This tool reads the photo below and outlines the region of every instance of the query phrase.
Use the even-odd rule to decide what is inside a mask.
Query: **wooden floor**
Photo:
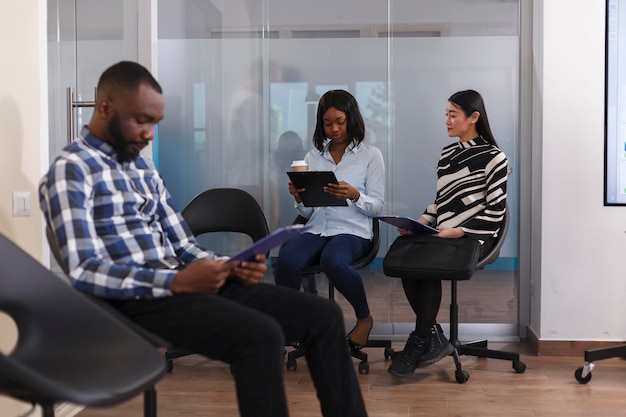
[[[448,357],[429,367],[418,370],[413,377],[406,379],[395,378],[386,371],[390,363],[384,359],[382,349],[369,348],[370,372],[358,376],[370,417],[554,417],[621,416],[626,414],[626,361],[615,359],[599,361],[589,384],[581,385],[574,379],[574,371],[583,364],[582,351],[578,357],[540,357],[532,355],[524,343],[492,343],[489,347],[520,352],[527,367],[526,373],[516,375],[510,362],[462,356],[464,367],[470,374],[469,382],[459,385],[455,380],[453,359]],[[238,415],[232,377],[226,364],[195,355],[177,359],[172,373],[166,375],[157,386],[159,417],[201,416],[229,417]],[[459,318],[462,323],[516,323],[518,311],[516,278],[513,271],[479,271],[470,281],[459,283]],[[385,277],[380,270],[361,270],[362,275],[375,323],[412,323],[414,316],[404,296],[399,279]],[[291,417],[321,417],[318,403],[305,361],[300,358],[297,371],[284,371]],[[106,409],[84,409],[77,417],[126,417],[142,415],[143,403],[140,397],[119,406]],[[448,323],[449,285],[444,283],[443,302],[438,321]],[[336,300],[343,309],[347,325],[354,321],[354,311],[340,294],[336,294]],[[318,277],[320,296],[327,296],[328,283],[324,277]],[[393,341],[393,348],[400,351],[403,341]],[[265,281],[274,282],[270,273]],[[355,371],[359,362],[354,359]]]
[[[591,382],[583,386],[574,379],[574,370],[582,365],[583,357],[540,357],[528,355],[524,344],[517,343],[509,344],[495,343],[489,347],[518,351],[527,365],[526,373],[516,374],[508,361],[462,357],[464,367],[470,374],[470,379],[464,384],[458,384],[454,378],[454,364],[452,358],[448,357],[429,367],[418,370],[412,378],[402,379],[391,376],[387,371],[389,362],[384,360],[381,349],[369,349],[370,373],[358,376],[370,417],[492,417],[577,417],[600,416],[606,417],[626,415],[626,361],[619,359],[597,361]],[[226,365],[194,355],[176,360],[173,372],[165,376],[158,385],[158,417],[202,416],[229,417],[238,415],[232,377]],[[304,361],[300,358],[297,371],[285,371],[286,388],[292,417],[321,417],[317,398]],[[142,398],[138,397],[122,405],[104,409],[83,409],[77,417],[126,417],[142,415]],[[401,349],[403,344],[394,342],[394,349]]]

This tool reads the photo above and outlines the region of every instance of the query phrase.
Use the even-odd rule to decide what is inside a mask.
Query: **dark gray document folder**
[[[305,191],[300,193],[300,197],[304,205],[308,207],[337,206],[348,206],[346,199],[339,199],[323,191],[323,187],[330,183],[338,183],[334,172],[330,171],[288,171],[287,174],[293,184],[296,188],[305,188]]]

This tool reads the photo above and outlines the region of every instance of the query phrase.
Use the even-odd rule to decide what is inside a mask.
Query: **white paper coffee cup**
[[[306,171],[308,170],[308,166],[305,160],[294,160],[291,165],[292,171]]]

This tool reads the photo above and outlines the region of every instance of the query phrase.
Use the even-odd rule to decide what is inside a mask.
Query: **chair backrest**
[[[504,218],[495,243],[489,252],[482,257],[479,261],[477,265],[477,270],[482,269],[486,266],[494,262],[498,258],[499,254],[501,248],[504,243],[509,227],[509,221],[510,215],[508,206],[506,206],[505,211]]]
[[[165,371],[165,362],[156,348],[106,310],[64,282],[0,233],[0,310],[8,314],[14,321],[18,330],[18,341],[13,351],[9,355],[0,354],[0,392],[22,399],[47,402],[65,401],[88,405],[106,405],[130,398],[150,388]]]
[[[167,347],[171,345],[169,342],[138,325],[127,317],[122,315],[115,310],[108,304],[100,300],[93,296],[88,296],[101,307],[115,315],[117,319],[121,321],[128,326],[154,346],[161,347]],[[66,275],[70,274],[63,260],[57,240],[49,224],[46,224],[46,235],[49,246],[54,258]]]
[[[49,246],[53,256],[57,263],[62,269],[67,275],[68,273],[67,267],[61,255],[60,249],[57,242],[56,238],[49,224],[46,224],[46,235]]]
[[[240,189],[230,188],[217,188],[207,190],[194,197],[181,212],[195,237],[205,233],[218,232],[237,232],[247,234],[254,242],[270,234],[265,216],[262,209],[252,195]]]
[[[373,229],[372,245],[368,254],[353,264],[354,269],[360,269],[365,267],[371,263],[375,258],[378,253],[380,245],[380,241],[379,220],[375,218],[372,218],[372,231]]]
[[[352,264],[355,269],[360,269],[365,267],[371,263],[375,258],[378,253],[380,245],[380,235],[379,220],[375,218],[372,218],[372,231],[373,229],[372,245],[368,253],[363,257]],[[293,224],[304,224],[308,221],[305,217],[299,215],[294,219]],[[304,272],[310,273],[314,273],[319,272],[320,268],[319,265],[315,265],[309,268]]]

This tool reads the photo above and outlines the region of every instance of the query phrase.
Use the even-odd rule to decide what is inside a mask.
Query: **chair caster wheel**
[[[384,352],[384,356],[385,360],[387,360],[391,359],[394,352],[393,348],[385,348]]]
[[[590,381],[592,377],[592,374],[589,370],[589,372],[584,378],[582,375],[583,371],[583,367],[579,367],[581,368],[576,369],[575,374],[574,374],[577,381],[581,384],[586,384]]]
[[[457,383],[462,384],[466,382],[469,378],[470,377],[468,372],[464,370],[459,370],[461,371],[455,371],[455,375],[456,381]]]
[[[365,362],[360,362],[358,368],[359,375],[360,374],[368,374],[369,372],[369,363]]]
[[[297,364],[296,360],[294,360],[288,359],[286,368],[288,372],[289,371],[296,371],[297,369]]]
[[[524,373],[526,369],[526,364],[520,361],[514,361],[512,366],[516,373]]]

